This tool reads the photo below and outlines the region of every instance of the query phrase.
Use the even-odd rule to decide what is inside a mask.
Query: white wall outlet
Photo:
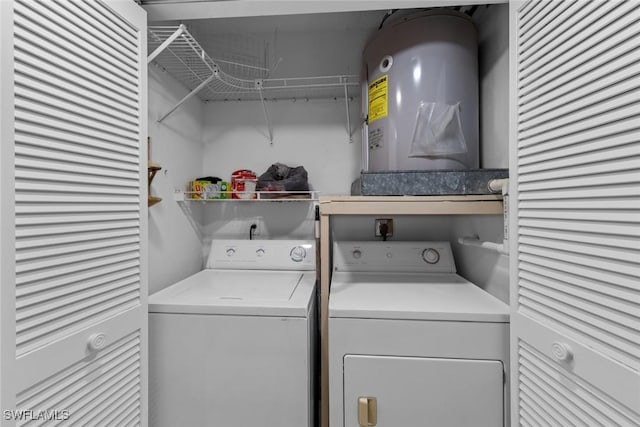
[[[375,219],[375,237],[383,237],[383,230],[386,226],[386,237],[391,237],[393,234],[393,219]]]

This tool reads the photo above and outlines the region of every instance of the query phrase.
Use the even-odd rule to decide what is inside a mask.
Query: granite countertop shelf
[[[492,180],[509,178],[508,169],[473,169],[471,170],[451,170],[363,172],[360,178],[360,188],[354,189],[363,195],[375,196],[424,195],[473,195],[492,194],[487,185]]]

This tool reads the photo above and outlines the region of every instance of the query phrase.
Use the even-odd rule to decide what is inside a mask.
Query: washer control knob
[[[290,257],[292,261],[297,262],[301,262],[305,259],[307,254],[305,249],[301,246],[296,246],[291,249],[290,253]]]
[[[361,250],[357,249],[355,249],[354,251],[353,249],[352,255],[354,259],[360,259],[362,257],[362,253]]]
[[[265,250],[261,248],[256,250],[256,255],[259,257],[263,257],[265,254]]]
[[[428,263],[431,264],[437,264],[440,259],[440,255],[438,251],[436,249],[432,248],[428,248],[424,250],[423,249],[422,256],[423,260]]]
[[[229,257],[233,256],[235,253],[236,252],[235,249],[231,248],[228,248],[226,251],[226,255]]]

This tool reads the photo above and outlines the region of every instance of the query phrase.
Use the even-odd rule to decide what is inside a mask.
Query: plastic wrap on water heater
[[[363,85],[363,112],[368,118],[368,127],[365,137],[367,143],[363,155],[364,170],[372,172],[381,171],[464,169],[478,168],[479,162],[477,32],[469,17],[460,13],[443,9],[410,15],[387,23],[369,42],[365,49],[363,58],[366,66],[366,85]]]

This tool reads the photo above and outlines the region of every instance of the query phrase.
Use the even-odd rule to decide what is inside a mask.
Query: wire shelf
[[[349,100],[357,96],[359,89],[359,77],[354,75],[345,75],[281,78],[268,78],[269,72],[266,62],[250,52],[230,54],[222,51],[213,60],[209,55],[189,32],[185,25],[175,26],[148,26],[148,47],[149,51],[148,62],[154,61],[190,90],[174,107],[159,118],[158,123],[162,121],[193,96],[197,95],[203,101],[250,100],[261,101],[268,133],[269,141],[273,144],[273,131],[265,103],[268,99],[345,99],[346,125],[349,142],[353,141],[353,131],[351,124]]]
[[[269,70],[265,61],[254,54],[216,52],[213,59],[190,33],[184,25],[178,26],[149,26],[148,48],[151,53],[150,58],[191,91],[197,91],[197,96],[203,101],[286,99],[324,99],[354,97],[359,95],[359,75],[347,75],[277,78],[269,78]]]
[[[315,191],[266,191],[244,192],[238,192],[230,193],[227,198],[202,198],[201,193],[188,191],[176,191],[174,195],[174,200],[178,202],[251,202],[264,201],[273,202],[296,201],[319,201],[319,193]],[[231,198],[233,193],[239,198]]]
[[[286,78],[255,80],[253,85],[262,85],[262,89],[254,87],[250,88],[230,87],[225,81],[215,80],[202,89],[200,98],[206,101],[258,101],[262,99],[273,100],[322,99],[341,99],[345,97],[345,82],[347,89],[347,96],[351,99],[359,96],[359,84],[357,76],[322,76],[318,77]]]

